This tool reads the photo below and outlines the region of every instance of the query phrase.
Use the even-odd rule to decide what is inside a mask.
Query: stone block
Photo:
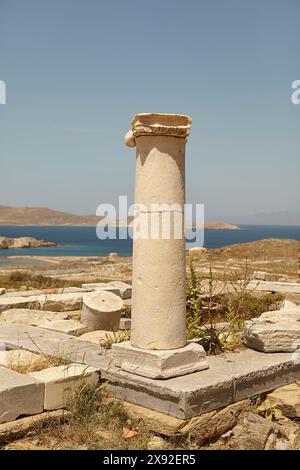
[[[21,298],[31,297],[35,297],[43,294],[44,292],[41,290],[31,290],[19,291],[19,290],[17,291],[7,292],[5,295],[6,298],[23,297]]]
[[[116,295],[121,296],[121,293],[119,287],[111,285],[110,283],[89,283],[87,284],[83,284],[82,287],[87,288],[91,291],[105,291],[110,292]]]
[[[74,392],[85,384],[88,384],[92,386],[96,386],[99,380],[99,371],[92,367],[88,367],[85,365],[73,363],[69,365],[49,368],[38,372],[33,372],[28,375],[44,383],[45,387],[44,406],[44,410],[52,410],[64,408]]]
[[[50,321],[43,323],[39,324],[40,328],[44,328],[47,329],[64,333],[75,336],[79,336],[87,330],[86,326],[80,322],[75,320],[53,320],[55,321]]]
[[[209,367],[206,358],[206,354],[202,346],[195,343],[189,343],[183,348],[171,350],[146,350],[133,347],[129,341],[128,342],[116,343],[112,345],[114,361],[114,365],[127,372],[155,379],[164,379],[179,376],[206,369]]]
[[[58,320],[64,320],[68,318],[67,314],[48,311],[28,309],[18,308],[16,309],[12,309],[5,311],[0,314],[0,321],[4,321],[8,323],[23,324],[28,325],[37,326],[43,323]]]
[[[0,288],[0,295],[4,295],[6,292],[5,288]]]
[[[110,281],[110,283],[109,283],[111,286],[119,288],[120,290],[121,297],[125,300],[131,299],[132,295],[132,286],[122,281]]]
[[[99,290],[85,295],[83,301],[83,306],[81,316],[81,322],[86,325],[89,330],[118,330],[120,322],[121,314],[123,307],[123,302],[121,298],[110,292]]]
[[[120,321],[119,329],[122,330],[130,330],[131,328],[131,319],[129,318],[121,318]]]
[[[36,297],[14,297],[6,296],[6,294],[5,294],[1,296],[0,297],[0,313],[11,309],[17,309],[15,308],[21,309],[38,308],[39,306],[39,302],[38,302]]]
[[[74,292],[72,293],[64,293],[43,295],[37,298],[41,306],[45,311],[45,309],[57,312],[64,312],[77,310],[82,308],[82,301],[84,293],[82,292]]]
[[[12,421],[21,416],[32,415],[40,413],[43,411],[44,396],[44,384],[37,379],[28,375],[23,375],[4,367],[0,367],[0,423]]]
[[[164,380],[155,380],[126,372],[113,366],[113,360],[107,355],[109,365],[106,370],[101,368],[102,377],[108,380],[107,388],[119,398],[132,403],[182,419],[185,419],[220,409],[236,402],[270,391],[300,379],[300,364],[291,353],[279,353],[267,354],[248,349],[239,352],[227,353],[216,356],[208,356],[209,369],[183,376]]]
[[[259,291],[270,292],[288,293],[295,294],[300,294],[300,283],[284,282],[275,282],[259,280],[251,280],[247,285],[247,289],[255,292]]]

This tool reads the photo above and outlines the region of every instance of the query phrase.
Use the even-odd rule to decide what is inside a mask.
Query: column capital
[[[172,114],[148,113],[140,113],[135,116],[131,123],[132,129],[125,135],[125,144],[130,147],[135,147],[135,139],[141,136],[170,136],[182,138],[187,138],[189,135],[192,123],[192,119],[188,116],[184,115]]]

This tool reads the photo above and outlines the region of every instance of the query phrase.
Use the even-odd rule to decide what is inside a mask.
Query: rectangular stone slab
[[[165,413],[178,418],[185,419],[224,407],[230,404],[274,389],[293,382],[300,378],[300,362],[290,353],[278,353],[268,354],[247,349],[236,353],[227,353],[220,356],[208,356],[209,369],[184,376],[165,380],[154,380],[127,373],[116,368],[110,367],[107,372],[103,371],[102,376],[108,380],[107,388],[123,400],[158,411]]]
[[[52,354],[56,354],[60,344],[61,356],[100,369],[101,376],[108,381],[106,387],[123,400],[179,418],[185,419],[224,407],[232,403],[269,391],[296,381],[300,379],[300,358],[294,353],[265,353],[248,349],[235,353],[228,353],[217,356],[208,356],[209,369],[184,376],[165,380],[153,380],[122,371],[112,366],[111,352],[99,356],[99,348],[89,343],[81,342],[77,339],[64,334],[21,325],[2,325],[0,327],[0,341],[12,348],[23,348],[35,352],[40,352],[30,338],[41,348]]]
[[[247,290],[270,292],[288,293],[295,294],[300,294],[300,284],[298,283],[284,282],[276,282],[256,280],[251,280],[247,285]]]
[[[58,312],[65,312],[80,309],[82,306],[82,301],[85,290],[83,291],[76,291],[71,293],[47,294],[42,294],[26,296],[21,296],[19,297],[17,291],[14,296],[5,294],[0,297],[0,312],[15,308],[38,308],[42,307],[43,309]]]
[[[101,362],[101,357],[99,354],[99,347],[90,343],[80,341],[75,337],[62,333],[28,325],[10,324],[1,323],[0,326],[0,352],[2,345],[6,349],[25,349],[29,351],[64,358],[74,362],[86,363],[87,357],[92,362]],[[108,361],[102,359],[105,366]]]
[[[99,379],[99,371],[93,367],[89,367],[77,363],[64,366],[53,367],[37,372],[30,373],[29,375],[41,381],[45,384],[44,409],[47,410],[52,410],[64,408],[74,392],[85,384],[88,384],[92,386],[97,386]]]
[[[21,416],[32,415],[40,413],[43,411],[44,398],[44,383],[33,377],[18,373],[10,369],[0,366],[0,423],[12,421]]]

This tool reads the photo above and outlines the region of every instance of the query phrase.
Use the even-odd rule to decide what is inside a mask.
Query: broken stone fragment
[[[44,390],[44,384],[36,378],[29,375],[21,374],[18,373],[5,367],[0,367],[0,423],[4,423],[12,421],[21,416],[32,415],[40,413],[43,411]]]
[[[288,310],[282,310],[262,313],[264,314],[248,323],[243,335],[246,346],[250,348],[265,352],[294,352],[298,350],[300,351],[300,310],[299,307]]]

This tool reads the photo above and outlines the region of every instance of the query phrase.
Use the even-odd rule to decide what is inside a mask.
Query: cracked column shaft
[[[136,170],[135,203],[142,207],[139,217],[143,222],[147,219],[149,230],[149,239],[133,239],[133,254],[132,331],[131,346],[143,349],[170,350],[184,347],[186,343],[186,258],[184,232],[185,172],[185,145],[191,126],[191,118],[180,115],[154,114],[137,114],[132,122],[132,130],[126,134],[125,141],[128,146],[136,146]],[[162,234],[162,227],[169,219],[171,223],[170,237]],[[160,231],[156,232],[158,220],[160,224]],[[180,237],[177,235],[179,226]],[[173,223],[177,219],[177,225]]]

